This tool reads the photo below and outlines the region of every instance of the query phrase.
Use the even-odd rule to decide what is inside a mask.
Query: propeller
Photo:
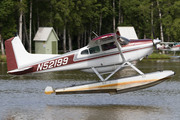
[[[157,39],[153,39],[153,45],[155,46],[156,50],[157,54],[158,53],[157,44],[161,42],[161,40]]]
[[[155,38],[155,35],[153,26],[152,24],[153,37],[153,39],[154,37],[153,42],[154,47],[155,45],[156,51],[158,54],[157,44],[161,42],[162,41],[157,38]]]

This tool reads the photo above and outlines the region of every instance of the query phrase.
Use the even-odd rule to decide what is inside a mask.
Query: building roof
[[[52,31],[57,39],[58,41],[59,39],[56,33],[53,28],[54,27],[39,27],[39,28],[33,40],[36,41],[47,41],[51,32]]]

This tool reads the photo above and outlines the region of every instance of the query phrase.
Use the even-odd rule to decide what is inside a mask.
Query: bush
[[[6,56],[5,55],[1,55],[0,58],[0,62],[6,62],[7,60],[6,61]]]
[[[152,53],[152,54],[147,57],[150,59],[170,59],[170,56],[169,56],[165,54]]]

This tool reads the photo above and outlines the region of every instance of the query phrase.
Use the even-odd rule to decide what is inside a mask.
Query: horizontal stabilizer
[[[19,69],[15,69],[7,72],[10,74],[19,75],[28,73],[32,72],[33,68],[34,67],[27,67],[25,68]]]

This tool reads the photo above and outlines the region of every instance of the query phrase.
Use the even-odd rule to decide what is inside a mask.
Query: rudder
[[[13,37],[5,41],[6,56],[7,61],[7,65],[8,71],[13,70],[18,68],[17,63],[14,52],[12,44],[12,40],[16,37]]]

